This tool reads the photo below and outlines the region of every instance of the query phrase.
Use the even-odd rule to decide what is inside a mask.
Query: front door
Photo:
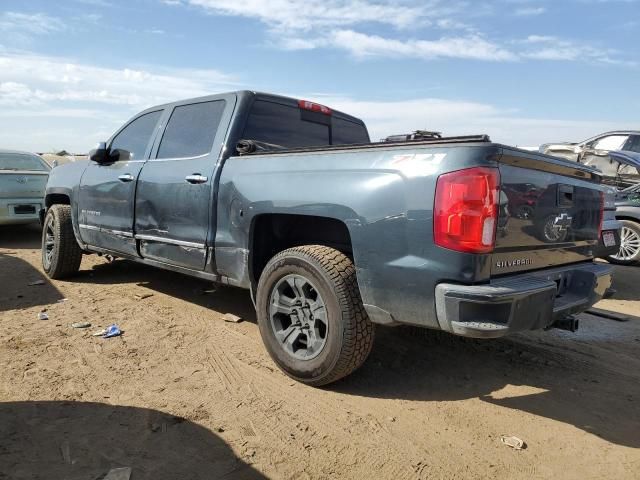
[[[136,181],[150,151],[155,130],[163,111],[158,110],[145,113],[133,119],[114,135],[108,146],[114,161],[107,164],[100,164],[90,161],[81,179],[78,198],[80,235],[83,241],[90,245],[132,255],[137,255],[133,229],[134,204]]]
[[[196,103],[177,104],[172,111],[161,138],[141,172],[137,186],[135,213],[135,238],[139,240],[140,252],[143,257],[196,270],[204,270],[207,256],[207,237],[215,210],[212,206],[214,200],[215,170],[230,113],[225,114],[225,108],[231,99],[213,97],[213,99]],[[224,114],[226,120],[221,122]]]

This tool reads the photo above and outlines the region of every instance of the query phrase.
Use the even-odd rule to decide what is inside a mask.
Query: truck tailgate
[[[538,269],[592,259],[598,242],[603,203],[599,176],[592,169],[542,155],[530,154],[522,151],[505,149],[499,161],[501,181],[499,220],[497,227],[495,248],[492,258],[491,275],[496,276],[521,271]]]

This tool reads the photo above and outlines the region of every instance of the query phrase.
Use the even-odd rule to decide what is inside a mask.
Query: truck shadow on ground
[[[35,268],[29,263],[13,255],[0,253],[0,271],[5,272],[11,272],[12,281],[2,285],[0,292],[0,312],[10,310],[27,308],[37,306],[46,306],[61,300],[63,296],[44,274]]]
[[[636,448],[640,447],[640,385],[634,376],[623,374],[600,361],[600,350],[593,350],[588,342],[576,343],[569,337],[546,341],[544,335],[525,334],[499,340],[479,341],[456,337],[440,332],[399,328],[378,328],[376,344],[369,360],[359,371],[327,389],[355,396],[391,399],[403,399],[421,402],[452,401],[477,398],[492,404],[567,423],[612,442]],[[226,287],[214,287],[211,283],[127,261],[116,260],[82,271],[76,281],[95,284],[137,283],[156,291],[223,313],[233,313],[255,324],[255,312],[247,291]],[[633,335],[640,337],[640,332],[636,329],[624,341],[640,350],[640,339],[634,340]],[[621,324],[613,322],[614,328],[630,328],[632,322]],[[214,293],[205,293],[210,288],[218,288]],[[638,355],[634,355],[632,362],[637,362]]]
[[[251,322],[256,322],[255,311],[251,302],[250,295],[247,290],[216,284],[200,279],[130,261],[117,259],[111,262],[107,262],[93,266],[92,270],[81,270],[73,280],[78,283],[99,284],[111,285],[121,283],[134,283],[157,292],[181,299],[190,303],[214,310],[223,313],[231,313]]]
[[[614,275],[613,286],[616,290],[613,300],[632,300],[630,301],[640,300],[640,288],[638,288],[638,282],[640,278],[640,266],[616,266]]]
[[[452,401],[476,398],[491,404],[567,423],[613,443],[636,448],[640,447],[640,387],[636,376],[612,371],[595,352],[568,339],[560,339],[559,343],[547,342],[536,333],[522,334],[499,340],[481,341],[456,337],[440,332],[426,332],[416,335],[414,330],[401,329],[379,329],[375,347],[366,365],[358,374],[346,378],[335,386],[336,391],[358,396],[419,401]],[[640,338],[632,338],[628,340],[638,346],[636,352],[640,353]],[[595,318],[594,322],[608,321]],[[544,331],[541,335],[554,335]],[[613,328],[620,324],[611,322]],[[635,336],[640,337],[637,329]]]
[[[224,440],[207,429],[189,421],[157,410],[85,402],[31,401],[0,403],[0,478],[102,479],[111,469],[130,467],[132,479],[203,479],[207,478],[250,479],[267,478],[239,459]]]
[[[29,224],[27,225],[4,225],[0,226],[0,248],[21,250],[40,249],[41,245],[41,228],[39,224]]]

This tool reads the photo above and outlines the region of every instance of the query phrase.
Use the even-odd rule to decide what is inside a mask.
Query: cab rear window
[[[304,111],[297,107],[257,99],[252,106],[242,137],[243,139],[259,141],[288,148],[361,143],[367,143],[369,140],[366,128],[361,124],[315,112]]]

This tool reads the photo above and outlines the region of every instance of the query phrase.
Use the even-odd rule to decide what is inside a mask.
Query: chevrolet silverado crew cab
[[[599,173],[588,166],[493,143],[486,136],[437,138],[371,143],[363,121],[316,103],[243,90],[152,107],[135,116],[90,154],[90,161],[59,166],[52,171],[46,189],[42,252],[43,268],[51,278],[69,277],[78,271],[83,253],[102,253],[249,290],[254,300],[261,337],[274,362],[291,377],[311,385],[325,385],[349,374],[365,361],[373,345],[374,325],[414,325],[470,337],[495,338],[515,332],[556,327],[573,330],[578,326],[573,316],[599,300],[611,283],[612,266],[592,261],[601,232],[603,197]]]

